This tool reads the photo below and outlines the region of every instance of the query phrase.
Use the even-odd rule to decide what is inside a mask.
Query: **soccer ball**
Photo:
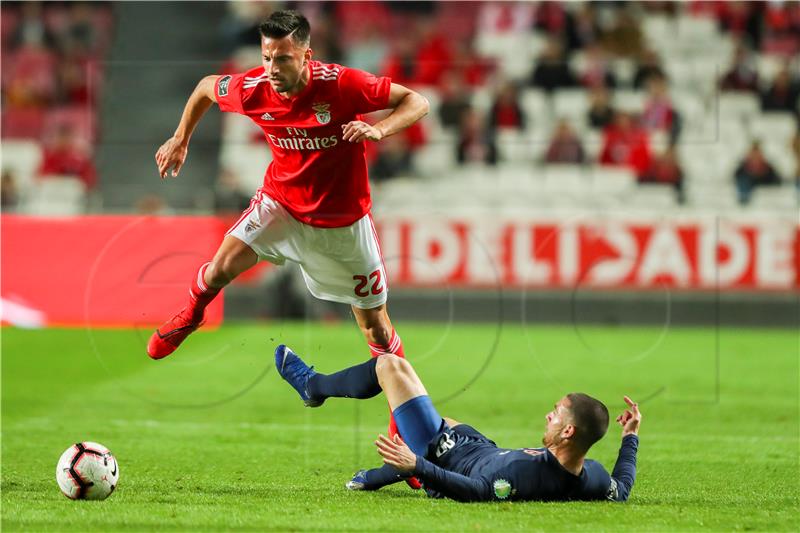
[[[104,500],[115,490],[119,477],[119,467],[115,458],[107,448],[97,443],[91,442],[81,442],[73,445],[62,454],[58,462],[56,470],[56,479],[60,489],[70,499]]]

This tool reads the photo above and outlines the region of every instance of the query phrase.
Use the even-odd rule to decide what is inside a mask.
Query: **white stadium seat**
[[[27,214],[42,216],[73,216],[82,214],[85,210],[86,200],[86,189],[84,184],[79,178],[68,176],[43,176],[37,181],[23,210]]]
[[[264,171],[272,160],[271,151],[263,142],[254,143],[250,142],[227,142],[222,145],[220,153],[220,167],[232,171],[238,177],[241,191],[246,194],[253,194],[263,183]]]
[[[533,150],[529,139],[525,133],[521,131],[513,129],[500,129],[497,134],[496,139],[496,144],[501,161],[512,162],[533,162]]]
[[[40,146],[36,141],[18,140],[6,140],[4,139],[2,143],[2,166],[3,170],[7,169],[12,171],[15,177],[17,186],[22,194],[31,188],[42,159],[42,151]]]
[[[625,205],[643,209],[666,209],[675,207],[677,205],[676,198],[676,193],[673,187],[662,185],[638,185],[627,198]]]
[[[717,93],[716,98],[718,113],[720,117],[746,119],[754,116],[760,112],[760,104],[757,96],[750,92],[738,91],[725,91]],[[712,101],[712,110],[714,103]]]
[[[413,165],[415,170],[424,176],[433,177],[438,177],[451,171],[456,162],[456,142],[451,135],[445,135],[444,132],[435,138],[431,139],[413,154]]]
[[[766,112],[753,118],[751,122],[750,129],[752,136],[757,139],[767,142],[782,142],[788,145],[791,140],[797,131],[797,123],[793,115],[788,112]]]
[[[636,177],[633,171],[625,167],[609,166],[598,166],[590,169],[591,179],[591,189],[594,194],[603,195],[617,195],[632,191],[637,185]]]
[[[590,193],[591,181],[591,176],[587,168],[581,165],[555,164],[541,166],[541,172],[544,178],[544,191],[551,193],[563,193],[573,195],[582,195]]]
[[[624,111],[639,113],[643,111],[645,102],[645,96],[644,92],[631,90],[620,89],[614,92],[614,106]]]
[[[588,110],[589,103],[587,93],[585,89],[561,89],[556,92],[553,97],[553,107],[556,119],[561,118],[569,118],[573,120],[578,119],[583,120]]]
[[[755,209],[762,209],[766,211],[779,210],[784,211],[794,211],[796,217],[800,209],[800,191],[797,187],[790,185],[776,187],[760,187],[755,189],[751,198],[750,206]]]

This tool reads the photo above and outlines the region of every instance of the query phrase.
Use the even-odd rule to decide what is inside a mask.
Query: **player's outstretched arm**
[[[638,433],[642,416],[636,403],[625,395],[624,400],[629,407],[615,420],[622,426],[622,443],[614,469],[611,475],[612,483],[608,498],[617,501],[627,501],[636,478],[636,459],[638,447]]]
[[[203,78],[198,84],[188,100],[177,128],[174,135],[159,148],[155,156],[159,174],[162,179],[166,178],[170,170],[173,178],[179,174],[188,154],[188,146],[190,138],[201,118],[216,100],[215,93],[215,84],[218,76],[211,75]]]
[[[425,97],[401,85],[392,83],[387,107],[394,110],[387,117],[373,125],[360,121],[352,121],[343,125],[343,139],[352,142],[361,142],[365,140],[376,141],[396,133],[408,127],[426,115],[429,111],[429,103]]]

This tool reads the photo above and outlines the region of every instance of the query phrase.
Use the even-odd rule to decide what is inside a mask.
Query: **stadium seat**
[[[42,157],[42,150],[38,142],[27,140],[5,140],[2,144],[2,166],[3,170],[7,169],[12,171],[17,181],[17,185],[23,195],[32,187],[38,169],[41,163]]]
[[[58,108],[48,110],[44,131],[45,136],[52,134],[58,129],[63,127],[67,127],[77,136],[83,140],[90,143],[94,143],[97,138],[97,128],[94,110],[91,106],[69,106],[67,107]]]
[[[528,136],[522,131],[511,129],[500,129],[497,134],[496,143],[500,158],[500,160],[513,163],[524,162],[532,162],[532,148]]]
[[[9,138],[20,139],[40,139],[43,133],[46,114],[45,109],[4,109],[2,112],[2,135],[3,139]]]
[[[541,166],[541,171],[544,178],[544,190],[549,193],[563,193],[576,196],[590,193],[591,182],[592,178],[590,171],[582,165],[552,164]]]
[[[612,61],[612,68],[618,84],[625,86],[631,86],[635,75],[635,64],[631,59],[619,58]]]
[[[776,187],[760,187],[755,189],[751,198],[750,207],[754,209],[761,209],[767,211],[787,211],[794,214],[795,220],[800,209],[800,191],[797,187],[790,185]]]
[[[562,89],[555,92],[553,99],[553,107],[556,119],[561,118],[568,118],[572,120],[584,120],[589,104],[586,91],[585,89]]]
[[[707,46],[715,46],[719,33],[717,21],[713,18],[709,17],[702,17],[687,15],[680,15],[677,19],[674,33],[671,37],[690,50],[697,49],[701,49]]]
[[[791,149],[790,143],[781,138],[764,137],[765,141],[762,144],[762,148],[767,159],[773,166],[778,174],[785,180],[794,177],[795,172],[798,167],[795,155]]]
[[[795,118],[790,112],[767,112],[756,116],[752,120],[750,126],[750,132],[755,139],[783,142],[788,145],[797,131],[797,123]]]
[[[547,95],[540,89],[525,88],[521,90],[519,98],[520,104],[529,121],[535,123],[542,120],[543,116],[548,113],[548,107],[549,105]]]
[[[614,105],[619,109],[625,111],[637,113],[642,112],[644,108],[645,98],[644,92],[631,90],[621,89],[614,92]]]
[[[750,92],[738,91],[726,91],[717,93],[716,98],[718,105],[718,115],[721,117],[726,117],[744,119],[748,119],[754,116],[760,112],[760,104],[756,95]]]
[[[263,184],[264,170],[272,160],[271,151],[260,143],[236,143],[224,143],[220,152],[220,167],[232,171],[239,179],[242,191],[246,194],[251,194]]]
[[[431,139],[423,146],[414,152],[412,156],[414,169],[423,176],[434,177],[440,176],[450,171],[456,163],[456,142],[452,135],[442,133]]]
[[[737,192],[731,176],[728,181],[706,182],[687,182],[686,187],[687,204],[699,210],[719,211],[734,210],[739,209]]]
[[[765,54],[759,54],[757,57],[757,67],[759,80],[765,83],[771,82],[784,65],[786,59],[780,56]]]
[[[597,166],[590,169],[592,193],[598,195],[619,195],[633,190],[637,185],[636,177],[633,171],[625,167],[603,166]]]
[[[483,87],[476,87],[471,94],[471,106],[479,112],[486,113],[489,111],[493,103],[494,98],[493,93],[490,87],[485,86]]]
[[[531,32],[491,32],[481,31],[474,40],[474,47],[479,54],[485,57],[498,59],[500,73],[504,78],[514,81],[525,81],[529,78],[535,63],[535,59],[542,47],[543,38]]]
[[[24,212],[32,215],[43,216],[73,216],[82,214],[85,210],[86,198],[86,190],[83,181],[76,177],[64,176],[42,176],[36,183],[24,208]]]
[[[631,194],[626,197],[626,205],[647,210],[670,209],[677,207],[675,190],[671,186],[659,185],[638,185]]]
[[[583,146],[586,154],[589,161],[596,161],[598,158],[603,147],[603,135],[602,131],[598,130],[587,129],[583,134],[582,137]]]
[[[650,47],[654,49],[662,49],[670,43],[674,39],[675,31],[675,20],[669,16],[663,15],[651,14],[641,19],[641,28],[645,38]]]

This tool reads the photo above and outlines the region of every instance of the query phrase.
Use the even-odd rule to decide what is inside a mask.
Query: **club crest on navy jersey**
[[[316,103],[312,105],[312,108],[315,112],[315,116],[317,120],[320,124],[328,124],[331,119],[331,115],[329,109],[331,104],[325,103]]]

